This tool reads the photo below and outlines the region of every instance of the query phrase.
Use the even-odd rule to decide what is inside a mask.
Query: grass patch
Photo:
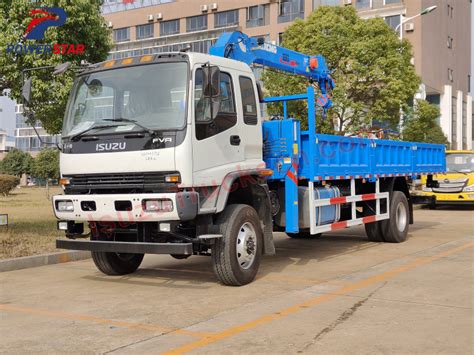
[[[15,189],[9,197],[0,196],[0,214],[9,214],[9,224],[8,229],[5,227],[0,227],[0,259],[17,257],[40,254],[51,252],[58,251],[55,246],[55,240],[59,234],[56,228],[56,219],[53,213],[52,202],[46,196],[46,189],[41,187],[27,187],[19,189]],[[50,194],[61,194],[62,190],[59,188],[50,188]]]

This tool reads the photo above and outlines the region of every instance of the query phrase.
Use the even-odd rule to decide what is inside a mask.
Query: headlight
[[[432,188],[426,187],[426,185],[423,185],[422,187],[422,191],[427,192],[432,192]]]
[[[149,199],[147,200],[143,200],[142,203],[142,207],[144,211],[149,212],[171,212],[173,209],[173,204],[172,200],[168,199]]]
[[[56,210],[59,212],[73,212],[74,210],[74,206],[72,200],[57,200],[56,203]]]
[[[463,190],[463,191],[468,192],[474,192],[474,184],[470,184],[472,185],[466,186]]]

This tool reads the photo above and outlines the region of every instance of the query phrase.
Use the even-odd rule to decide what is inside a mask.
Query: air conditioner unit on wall
[[[344,5],[351,5],[352,4],[352,0],[344,0]]]
[[[163,17],[162,13],[157,13],[155,17],[156,17],[156,20],[160,21],[161,19],[162,21]]]
[[[216,11],[218,8],[218,4],[216,3],[212,3],[210,6],[212,11]]]
[[[410,32],[414,31],[414,23],[405,23],[404,25],[404,29],[406,32]]]
[[[203,12],[207,12],[208,10],[208,5],[200,5],[200,11]]]
[[[108,24],[108,28],[112,28],[113,26],[113,25],[112,21],[109,21]]]
[[[154,18],[153,14],[151,14],[147,15],[148,22],[149,21],[153,21],[154,19]]]

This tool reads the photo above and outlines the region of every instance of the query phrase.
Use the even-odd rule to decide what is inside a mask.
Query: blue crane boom
[[[330,72],[325,59],[322,55],[310,56],[248,36],[241,32],[238,31],[234,32],[226,32],[221,35],[211,49],[209,54],[232,59],[247,63],[248,65],[257,64],[293,74],[305,76],[312,82],[317,82],[321,92],[321,94],[317,101],[318,105],[326,109],[331,107],[330,92],[334,87],[334,80],[330,77]]]

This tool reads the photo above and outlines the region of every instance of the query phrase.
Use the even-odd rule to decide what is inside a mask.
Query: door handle
[[[241,141],[240,136],[236,135],[231,135],[230,138],[230,144],[233,145],[240,145]]]

